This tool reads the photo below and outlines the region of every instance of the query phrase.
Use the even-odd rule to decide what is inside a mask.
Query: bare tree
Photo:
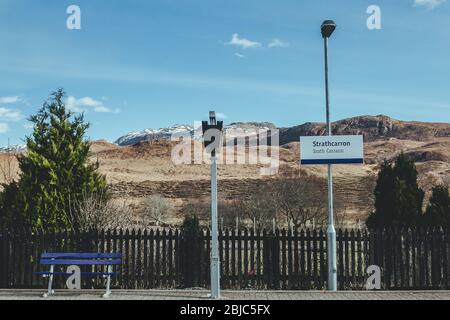
[[[239,200],[225,201],[220,201],[218,205],[219,216],[220,226],[222,228],[238,228],[244,225],[243,216],[245,213],[245,203],[240,198]]]
[[[245,203],[241,200],[225,201],[223,200],[218,202],[219,228],[234,228],[236,225],[236,219],[239,225],[243,225],[243,216],[246,210]],[[209,200],[204,199],[202,200],[197,200],[191,201],[186,204],[183,209],[183,214],[188,215],[194,215],[198,217],[203,227],[209,227],[211,218],[211,205]]]
[[[143,225],[146,226],[150,223],[156,225],[154,226],[159,226],[163,225],[167,223],[167,219],[174,213],[175,209],[174,205],[169,199],[165,198],[160,195],[152,195],[144,200],[144,204]]]
[[[336,209],[334,213],[334,223],[336,227],[336,228],[343,229],[347,226],[347,223],[349,219],[349,214],[351,206],[351,197],[349,192],[345,192],[341,197],[336,197],[336,202],[335,207]]]
[[[11,150],[10,146],[9,145],[9,138],[8,140],[8,147],[5,153],[3,154],[2,158],[2,163],[0,166],[0,174],[2,175],[3,183],[8,185],[9,184],[16,180],[16,179],[18,175],[18,171],[19,169],[17,159],[17,153],[15,150]]]
[[[324,190],[325,183],[323,179],[314,176],[310,176],[299,170],[288,170],[283,173],[281,177],[276,180],[272,185],[273,194],[277,204],[278,212],[286,217],[296,229],[306,224],[306,222],[314,220],[316,225],[322,225],[326,218],[326,194]]]
[[[261,231],[266,228],[270,228],[274,218],[276,219],[277,211],[278,208],[276,199],[273,196],[271,188],[267,185],[262,185],[252,191],[247,201],[245,201],[245,212],[247,216],[251,221],[252,226],[255,228],[255,231]]]
[[[100,229],[109,230],[132,227],[134,224],[132,211],[129,205],[124,201],[107,199],[105,195],[96,193],[96,194],[83,196],[82,200],[70,206],[70,212],[69,217],[73,228],[83,230],[102,230]]]

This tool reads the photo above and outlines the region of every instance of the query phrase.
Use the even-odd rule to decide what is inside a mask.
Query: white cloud
[[[0,119],[2,119],[6,121],[19,121],[23,117],[20,111],[16,110],[8,109],[9,108],[0,107]]]
[[[103,113],[119,113],[121,109],[111,109],[104,105],[105,104],[101,101],[96,100],[90,97],[86,97],[78,99],[73,96],[69,96],[66,101],[67,108],[75,112],[85,112],[89,110],[93,110],[94,112]]]
[[[290,44],[281,40],[277,38],[273,39],[268,45],[269,48],[284,48],[289,47]]]
[[[235,53],[235,56],[239,58],[245,58],[245,55],[239,53]]]
[[[20,101],[20,97],[18,96],[7,96],[5,97],[0,97],[0,103],[4,104],[8,104],[15,103]]]
[[[0,133],[4,133],[8,131],[9,129],[9,125],[6,123],[0,123]]]
[[[261,43],[249,40],[244,38],[240,38],[238,34],[236,32],[235,35],[234,33],[230,42],[226,43],[228,45],[232,45],[241,47],[244,49],[252,48],[256,48],[261,47]]]
[[[414,6],[416,7],[421,6],[419,7],[424,7],[430,10],[431,10],[437,7],[446,1],[447,0],[414,0]]]

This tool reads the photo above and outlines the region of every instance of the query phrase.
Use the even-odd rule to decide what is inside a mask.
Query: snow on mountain
[[[202,137],[202,131],[200,126],[195,128],[189,125],[175,125],[167,128],[153,129],[146,129],[139,131],[129,133],[117,139],[115,143],[121,146],[133,145],[142,141],[161,140],[169,140],[176,137],[187,136],[200,141]],[[225,133],[228,139],[241,136],[247,136],[255,134],[255,129],[263,130],[267,130],[275,128],[275,125],[265,122],[261,123],[253,122],[243,123],[245,122],[239,122],[237,123],[233,123],[225,127]]]
[[[121,146],[132,145],[142,141],[161,140],[170,140],[172,136],[193,136],[194,132],[194,127],[187,125],[175,125],[167,128],[153,129],[145,129],[140,131],[132,132],[121,137],[117,139],[115,143]]]
[[[26,150],[26,145],[22,144],[24,145],[13,145],[0,147],[0,153],[18,153],[22,152]]]

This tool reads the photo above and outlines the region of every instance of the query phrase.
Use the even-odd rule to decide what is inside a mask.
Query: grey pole
[[[216,149],[221,147],[217,146],[210,151],[211,153],[211,244],[210,267],[210,271],[211,299],[220,299],[220,265],[219,254],[218,231],[218,223],[217,178],[217,162]],[[219,145],[221,144],[222,133],[223,129],[223,121],[216,121],[216,116],[214,111],[210,111],[209,114],[210,122],[206,121],[202,121],[202,129],[204,137],[208,130],[216,130],[214,138],[210,137],[210,140],[205,140],[204,143],[206,149],[212,142],[218,139]],[[219,131],[219,135],[217,137],[217,131]]]
[[[211,221],[211,234],[212,238],[211,251],[211,299],[220,299],[220,267],[218,241],[218,216],[217,193],[217,157],[212,153],[211,162],[211,210],[212,214]]]
[[[332,165],[328,163],[328,219],[327,236],[328,258],[328,290],[333,291],[337,291],[337,274],[336,251],[336,234],[334,225],[333,206],[333,188]],[[328,78],[328,37],[324,37],[325,66],[325,76],[326,110],[327,134],[331,137],[332,133],[330,118],[329,93]]]

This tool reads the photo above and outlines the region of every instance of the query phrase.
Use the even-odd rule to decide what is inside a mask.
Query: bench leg
[[[44,293],[43,297],[46,298],[54,294],[54,290],[52,289],[53,275],[54,269],[54,265],[51,265],[50,268],[50,272],[48,284],[48,292],[46,293]]]
[[[110,296],[111,292],[110,288],[111,278],[112,267],[109,264],[108,269],[108,273],[106,285],[106,291],[104,295],[103,294],[103,298],[108,298]]]

